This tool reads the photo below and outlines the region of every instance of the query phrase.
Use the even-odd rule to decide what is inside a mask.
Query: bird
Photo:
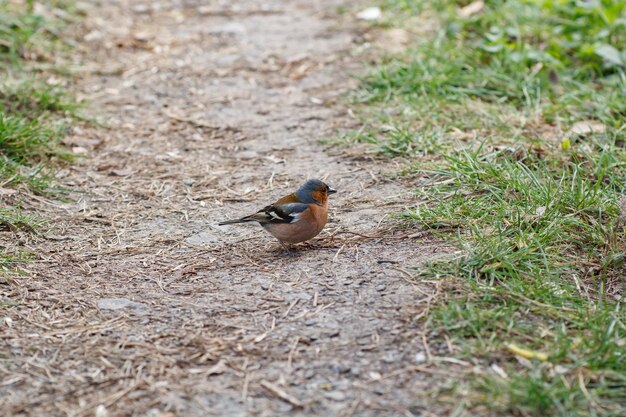
[[[281,198],[274,203],[265,207],[254,214],[237,219],[224,221],[218,224],[221,226],[240,223],[257,222],[267,231],[277,239],[282,245],[300,243],[311,239],[319,234],[327,223],[328,217],[328,196],[337,192],[319,179],[310,179],[294,192]]]

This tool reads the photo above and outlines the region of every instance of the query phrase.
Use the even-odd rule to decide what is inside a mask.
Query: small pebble
[[[235,155],[237,159],[244,160],[248,160],[253,159],[258,157],[258,153],[256,151],[250,150],[245,150],[247,151],[243,151],[239,152]]]
[[[217,242],[218,238],[214,235],[210,233],[206,232],[201,232],[196,234],[192,235],[185,239],[185,242],[194,245],[204,245]]]
[[[377,380],[375,381],[382,379],[382,375],[379,372],[373,371],[369,373],[369,375],[372,380]]]
[[[97,302],[97,307],[102,310],[117,310],[126,309],[131,310],[139,314],[145,314],[150,309],[146,304],[135,302],[125,298],[105,298],[101,299]]]
[[[299,292],[295,293],[289,293],[284,296],[285,302],[290,303],[296,300],[296,299],[302,301],[308,301],[312,299],[312,295],[305,292]]]
[[[383,362],[388,363],[392,363],[396,361],[395,357],[392,353],[385,355],[382,359]]]
[[[95,410],[95,417],[108,417],[109,415],[108,411],[104,405],[101,404],[97,406]]]
[[[349,369],[347,366],[340,364],[332,364],[331,367],[332,371],[339,374],[345,373],[349,371]]]
[[[336,401],[342,401],[346,399],[346,395],[343,392],[339,391],[332,391],[324,394],[325,397]]]

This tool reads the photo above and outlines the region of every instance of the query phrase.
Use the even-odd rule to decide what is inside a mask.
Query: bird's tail
[[[248,217],[244,217],[244,218],[237,219],[224,221],[217,224],[220,226],[232,224],[244,223],[248,222],[257,221]]]

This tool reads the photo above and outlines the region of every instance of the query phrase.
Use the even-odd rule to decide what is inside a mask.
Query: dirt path
[[[81,86],[91,103],[90,112],[110,122],[109,129],[78,130],[67,140],[80,151],[86,150],[90,156],[69,169],[62,183],[74,190],[75,200],[65,203],[44,201],[39,208],[56,221],[53,231],[25,242],[27,248],[43,254],[41,261],[29,266],[31,274],[0,290],[18,305],[3,309],[14,325],[1,331],[0,408],[12,416],[249,416],[398,416],[431,415],[421,395],[429,380],[414,360],[427,354],[415,318],[425,312],[427,296],[406,281],[405,270],[421,262],[437,248],[394,235],[385,221],[386,214],[404,206],[411,194],[383,180],[384,166],[329,155],[318,140],[351,121],[337,99],[350,85],[349,73],[358,67],[346,52],[352,47],[350,33],[338,29],[333,16],[341,0],[262,1],[212,2],[179,1],[141,2],[123,0],[93,5],[88,18],[92,73]],[[271,237],[255,226],[217,227],[216,222],[250,212],[289,191],[311,176],[325,179],[340,192],[331,200],[332,220],[319,241],[287,257]],[[366,239],[340,230],[385,238]]]

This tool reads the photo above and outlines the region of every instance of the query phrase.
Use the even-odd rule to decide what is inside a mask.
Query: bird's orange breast
[[[265,229],[280,241],[288,243],[298,243],[306,241],[318,235],[322,230],[326,224],[328,219],[328,214],[327,205],[322,206],[314,205],[310,205],[308,210],[304,211],[296,223],[274,223],[262,224]]]

